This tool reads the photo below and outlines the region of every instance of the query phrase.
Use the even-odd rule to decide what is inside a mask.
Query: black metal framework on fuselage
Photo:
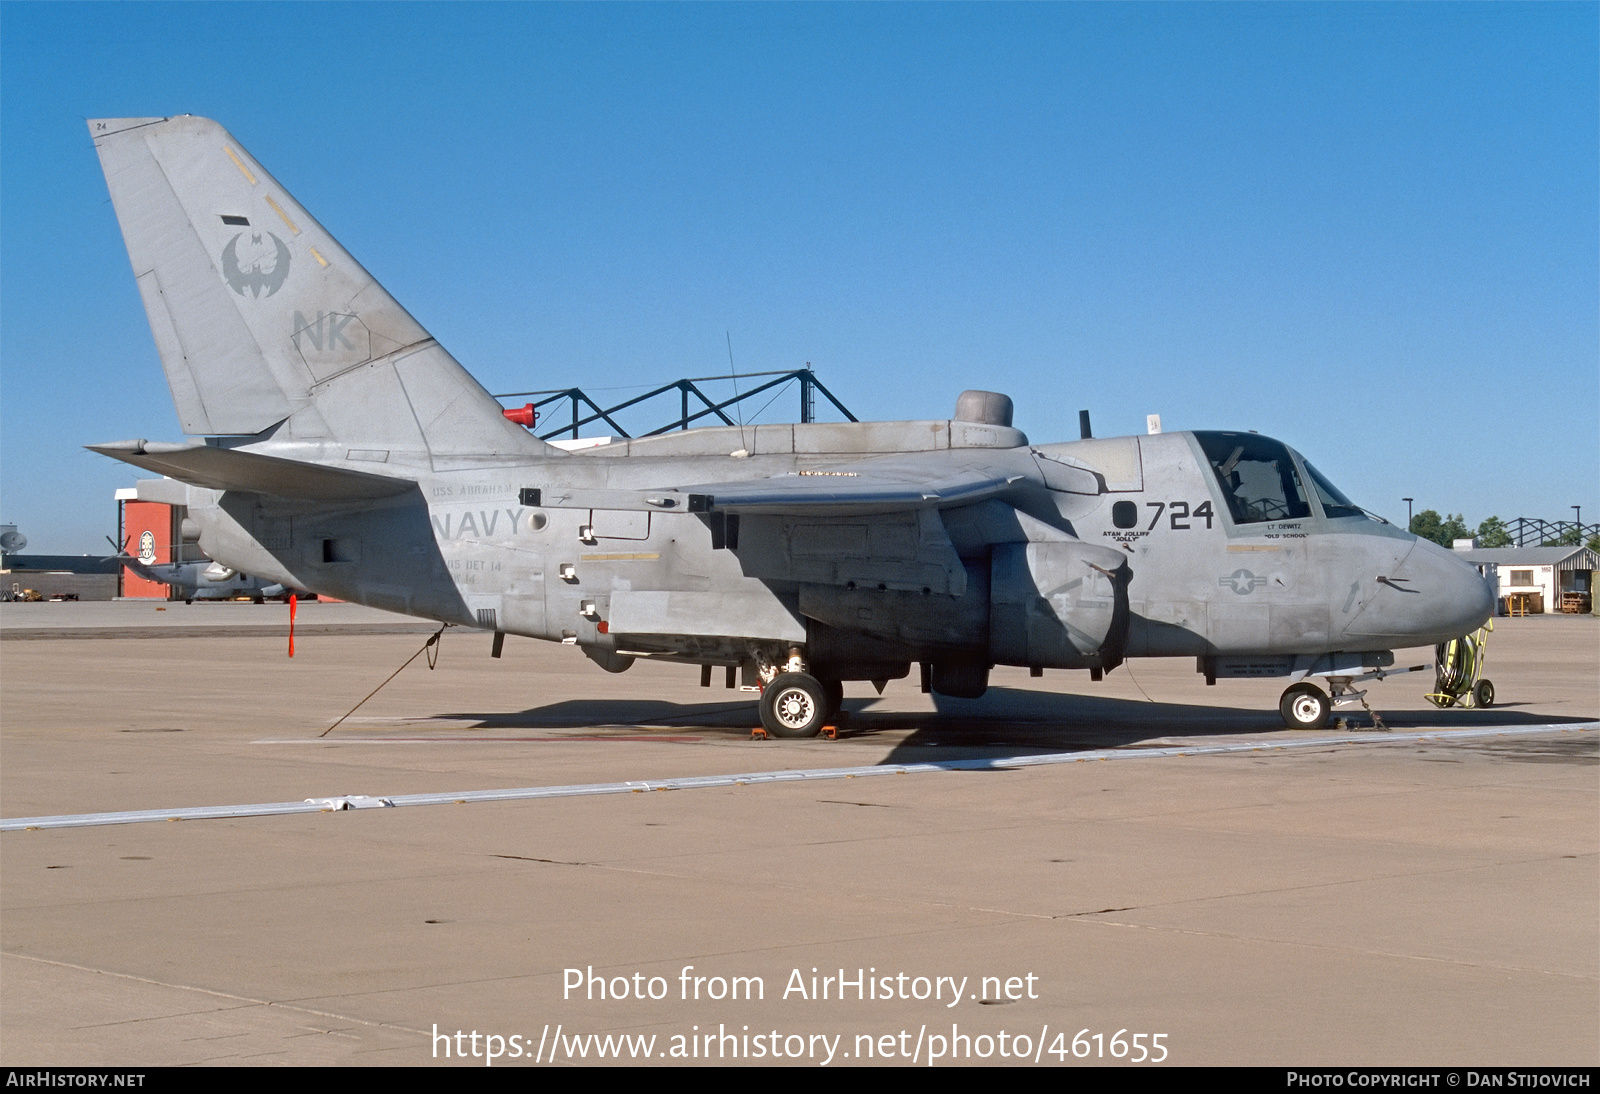
[[[538,436],[547,441],[563,437],[578,438],[580,428],[602,420],[621,438],[630,440],[633,436],[613,417],[621,412],[673,391],[679,391],[681,412],[678,418],[639,436],[653,436],[677,430],[688,430],[698,420],[714,415],[725,425],[741,425],[725,411],[782,385],[798,381],[800,398],[799,422],[808,423],[815,421],[815,394],[820,393],[851,423],[859,420],[816,377],[812,369],[799,369],[685,378],[661,386],[610,407],[603,407],[580,388],[552,389],[498,394],[497,399],[545,396],[532,403],[536,413],[543,408],[569,399],[571,407],[571,422]],[[713,381],[761,378],[773,378],[726,400],[715,401],[696,385]],[[702,405],[692,408],[691,396]],[[586,416],[581,409],[586,406],[592,410]]]

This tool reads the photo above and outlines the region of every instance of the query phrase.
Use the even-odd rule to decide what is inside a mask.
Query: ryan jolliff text
[[[1016,976],[920,975],[902,971],[880,975],[875,968],[822,973],[814,967],[807,976],[800,968],[792,969],[778,998],[782,1001],[876,1001],[899,1000],[936,1001],[951,1009],[962,1001],[1038,999],[1036,975],[1031,972]],[[760,976],[699,975],[694,966],[683,966],[675,985],[663,976],[596,974],[592,967],[564,969],[563,999],[662,1001],[670,997],[680,1001],[765,1001],[765,979]]]

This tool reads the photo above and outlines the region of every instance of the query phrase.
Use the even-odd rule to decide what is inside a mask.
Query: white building
[[[1499,597],[1498,613],[1507,614],[1512,596],[1526,596],[1529,612],[1580,611],[1586,613],[1593,612],[1593,573],[1600,565],[1600,555],[1582,546],[1457,549],[1464,559],[1485,570],[1491,565],[1498,569]]]

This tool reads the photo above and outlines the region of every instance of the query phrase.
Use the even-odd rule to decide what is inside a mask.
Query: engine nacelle
[[[1111,669],[1122,662],[1129,626],[1128,585],[1132,575],[1125,552],[1075,541],[1002,544],[994,548],[991,573],[990,652],[995,663],[1043,667]]]

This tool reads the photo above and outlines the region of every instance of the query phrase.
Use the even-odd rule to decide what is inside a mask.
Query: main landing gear
[[[778,675],[763,689],[759,703],[762,725],[772,736],[780,738],[803,738],[815,736],[821,731],[827,714],[828,698],[822,683],[808,674],[797,672],[785,672]]]
[[[805,671],[798,650],[793,650],[783,669],[764,682],[759,705],[762,725],[772,737],[792,739],[812,737],[820,733],[827,722],[836,717],[842,704],[843,690],[841,681],[819,679]]]

